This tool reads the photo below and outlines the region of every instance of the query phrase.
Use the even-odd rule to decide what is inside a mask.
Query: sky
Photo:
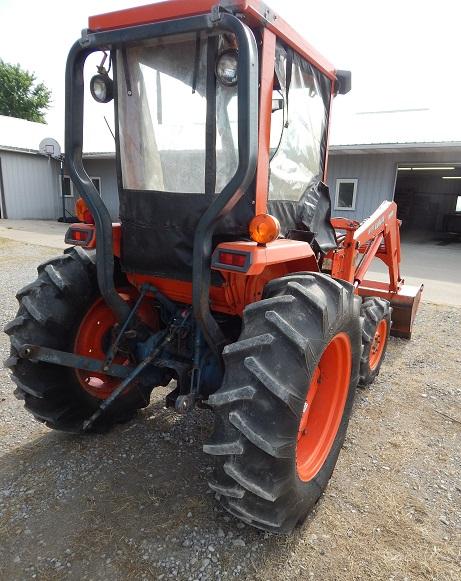
[[[461,43],[459,36],[461,17],[461,1],[451,0],[267,0],[268,4],[291,24],[337,68],[352,70],[353,90],[349,95],[336,99],[334,115],[338,119],[353,112],[385,111],[399,109],[429,108],[440,110],[446,116],[458,116],[461,90]],[[64,115],[64,71],[68,51],[87,24],[87,17],[91,15],[154,2],[138,0],[82,0],[74,1],[52,0],[0,0],[0,58],[34,72],[52,91],[53,103],[46,116],[51,132],[61,140]],[[105,113],[112,122],[109,109],[88,100],[86,111],[86,131],[97,131],[110,141],[111,137],[103,119]]]

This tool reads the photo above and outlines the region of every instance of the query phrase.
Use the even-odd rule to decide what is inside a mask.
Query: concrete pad
[[[402,241],[401,275],[407,284],[416,285],[425,284],[422,301],[457,306],[461,306],[461,243],[460,239],[449,242],[437,240],[436,236],[432,234],[406,237]],[[374,259],[366,278],[380,281],[388,282],[387,269],[381,261]]]
[[[62,249],[61,250],[69,246],[64,243],[64,237],[69,225],[55,221],[35,220],[18,220],[0,219],[0,237],[20,242],[53,248]]]

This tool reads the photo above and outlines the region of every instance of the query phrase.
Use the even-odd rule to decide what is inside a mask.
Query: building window
[[[337,179],[336,182],[335,207],[335,210],[345,210],[354,211],[356,206],[356,200],[358,180],[356,179]]]
[[[64,197],[73,197],[73,185],[71,181],[69,176],[64,176],[62,183],[62,186],[63,192]]]
[[[95,186],[100,196],[101,196],[101,179],[98,177],[90,177],[91,180]]]
[[[461,195],[457,197],[456,212],[461,212]]]
[[[69,176],[64,176],[63,182],[62,186],[63,188],[64,197],[74,197],[75,193],[75,188]],[[100,196],[101,194],[101,177],[89,177],[95,186]]]

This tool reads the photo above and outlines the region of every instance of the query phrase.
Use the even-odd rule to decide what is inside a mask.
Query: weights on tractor
[[[71,49],[66,68],[66,169],[82,199],[78,206],[81,223],[70,225],[65,241],[72,246],[64,254],[38,267],[38,279],[18,292],[19,312],[5,330],[11,340],[11,354],[6,364],[28,412],[51,428],[77,433],[106,430],[148,405],[153,388],[173,384],[166,403],[182,414],[203,405],[215,411],[215,428],[203,450],[215,458],[216,468],[210,485],[227,511],[251,525],[274,532],[288,532],[305,517],[325,489],[343,444],[357,384],[370,385],[380,370],[390,333],[409,338],[422,289],[406,286],[400,274],[400,240],[396,204],[387,201],[363,224],[331,216],[330,196],[326,182],[329,118],[333,98],[350,90],[350,73],[336,70],[279,17],[259,0],[174,0],[89,18],[89,27]],[[99,52],[101,60],[89,88],[96,102],[114,104],[120,222],[115,223],[83,165],[84,69],[86,58]],[[370,281],[366,274],[374,257],[388,266],[389,282]]]

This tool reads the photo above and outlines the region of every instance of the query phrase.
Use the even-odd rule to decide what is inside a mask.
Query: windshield
[[[237,138],[237,87],[222,86],[217,80],[215,73],[216,58],[229,42],[226,37],[189,36],[161,39],[142,45],[119,50],[117,55],[118,107],[120,154],[123,188],[130,190],[149,190],[176,193],[212,194],[219,193],[235,174],[238,163]]]

